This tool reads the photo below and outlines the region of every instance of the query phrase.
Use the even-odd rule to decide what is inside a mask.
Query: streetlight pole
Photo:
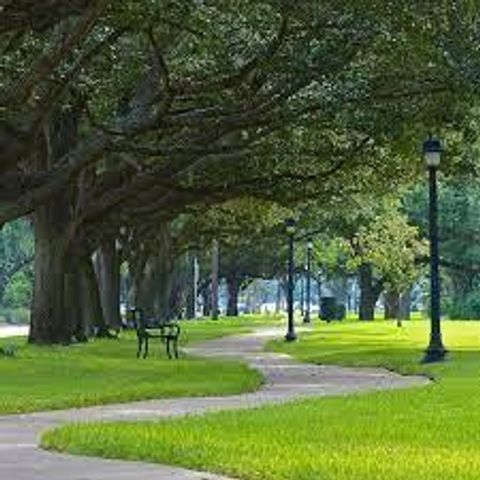
[[[440,293],[439,256],[438,218],[437,170],[440,164],[442,148],[439,140],[435,139],[431,135],[428,140],[424,142],[423,151],[425,160],[429,174],[429,226],[430,248],[430,272],[431,322],[430,341],[423,360],[424,363],[431,363],[444,360],[446,354],[446,350],[442,341],[441,326]]]
[[[219,282],[219,245],[218,240],[214,239],[212,242],[212,251],[211,266],[212,270],[211,275],[211,318],[214,320],[218,320],[219,314],[219,298],[218,294]]]
[[[321,302],[322,296],[322,276],[321,278],[322,273],[320,269],[318,272],[317,283],[318,304],[318,318],[321,319],[322,317],[322,300]]]
[[[296,223],[295,219],[291,218],[285,221],[286,232],[288,236],[288,270],[287,275],[288,279],[287,294],[287,313],[288,319],[287,328],[287,332],[284,339],[288,342],[296,341],[297,337],[295,332],[294,317],[294,245],[294,237],[296,229]]]
[[[307,243],[307,269],[306,274],[307,272],[306,281],[306,303],[305,314],[303,322],[307,324],[311,323],[311,277],[312,257],[313,243],[310,239]]]
[[[304,307],[305,303],[305,268],[303,265],[301,270],[300,277],[300,313],[303,318],[305,311]]]
[[[189,271],[189,284],[186,297],[186,319],[196,319],[196,304],[198,293],[198,282],[199,280],[198,263],[196,255],[196,249],[193,247],[187,254],[188,267]]]

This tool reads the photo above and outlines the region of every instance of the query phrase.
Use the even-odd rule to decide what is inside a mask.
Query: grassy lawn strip
[[[16,358],[0,358],[0,414],[6,414],[75,407],[157,398],[189,396],[224,395],[254,390],[260,386],[262,380],[259,374],[241,363],[199,359],[183,356],[179,361],[171,361],[166,358],[164,346],[151,342],[151,356],[145,360],[136,360],[136,339],[134,333],[127,333],[118,340],[95,340],[88,343],[65,347],[36,347],[27,345],[24,339],[0,339],[0,345],[15,343],[17,347]],[[243,317],[237,320],[182,322],[182,344],[201,341],[231,334],[247,332],[266,319],[258,317]]]
[[[448,362],[435,366],[420,366],[418,361],[426,344],[428,327],[426,322],[410,322],[402,330],[387,322],[368,323],[321,325],[310,335],[304,334],[299,342],[293,345],[275,341],[271,348],[291,353],[304,360],[351,365],[381,365],[407,372],[427,373],[437,379],[431,386],[406,390],[307,400],[291,404],[238,412],[223,412],[197,417],[147,423],[68,425],[46,434],[42,442],[45,447],[78,454],[159,462],[217,472],[248,480],[418,480],[477,480],[480,476],[480,322],[445,322],[445,341],[451,351]]]

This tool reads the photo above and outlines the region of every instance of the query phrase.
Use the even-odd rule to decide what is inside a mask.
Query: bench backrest
[[[129,323],[131,322],[136,330],[143,329],[145,328],[144,314],[142,310],[140,309],[132,308],[128,310],[127,318]]]
[[[146,320],[143,310],[134,308],[129,310],[129,320],[133,322],[135,328],[138,334],[145,334],[148,328],[155,329],[161,329],[170,335],[174,336],[178,336],[180,333],[180,326],[176,323],[167,321],[167,322],[158,321],[157,319],[152,319]]]

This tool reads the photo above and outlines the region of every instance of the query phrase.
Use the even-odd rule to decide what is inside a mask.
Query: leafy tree
[[[34,252],[34,246],[32,229],[30,223],[24,220],[19,220],[5,225],[0,232],[0,304],[7,304],[8,300],[4,298],[7,288],[12,281],[16,284],[22,284],[29,283],[31,288],[32,279],[30,270],[26,275],[22,272],[30,269],[33,260]],[[24,298],[23,307],[28,303],[28,298]],[[13,280],[15,276],[17,281]],[[9,287],[15,290],[15,287]]]
[[[360,286],[360,319],[365,320],[373,319],[376,302],[383,291],[398,296],[410,287],[419,274],[418,260],[425,257],[425,247],[417,227],[410,225],[407,218],[400,209],[400,202],[392,193],[379,200],[375,192],[364,191],[340,198],[334,208],[320,204],[321,209],[313,210],[304,217],[304,228],[319,235],[315,242],[314,255],[315,261],[328,277],[344,277],[357,273]]]
[[[444,178],[440,186],[439,201],[440,260],[443,277],[443,294],[450,299],[446,304],[447,311],[453,318],[478,318],[477,302],[475,298],[479,297],[480,252],[477,245],[477,240],[480,233],[480,220],[478,213],[480,206],[480,191],[476,182],[470,178],[463,176],[456,176],[448,179]],[[424,237],[428,238],[428,193],[424,185],[419,185],[405,197],[404,208],[412,222],[416,224]],[[425,256],[425,264],[429,258]]]
[[[347,263],[351,254],[351,250],[347,240],[337,237],[330,237],[323,235],[323,236],[315,238],[313,244],[313,256],[314,262],[326,276],[328,278],[333,277],[338,274],[345,274],[348,270]]]
[[[201,215],[191,215],[185,219],[184,227],[180,241],[194,246],[196,251],[204,251],[199,257],[203,280],[202,290],[208,288],[210,276],[210,251],[209,247],[214,239],[218,241],[220,246],[219,265],[219,275],[226,280],[229,295],[227,314],[232,317],[238,315],[238,296],[253,280],[261,278],[268,279],[278,277],[284,270],[286,258],[283,223],[289,211],[275,204],[250,197],[244,197],[211,207]]]
[[[396,318],[400,315],[399,308],[399,298],[402,293],[409,292],[411,287],[421,274],[418,265],[418,259],[424,257],[427,252],[427,245],[420,237],[418,228],[409,224],[406,216],[399,212],[399,201],[386,201],[381,210],[369,224],[361,226],[358,233],[352,243],[354,256],[350,264],[360,269],[360,280],[365,274],[364,270],[368,269],[376,280],[378,287],[374,292],[375,294],[381,288],[386,290],[386,318]]]
[[[25,20],[32,11],[30,2],[6,3],[4,19],[19,19],[0,31],[0,47],[3,51],[0,90],[0,148],[3,157],[0,172],[0,223],[34,212],[37,247],[35,285],[31,340],[40,343],[69,342],[73,330],[82,330],[81,321],[65,322],[66,318],[98,316],[98,304],[90,311],[83,311],[100,297],[91,263],[91,254],[107,242],[112,246],[124,226],[137,245],[155,244],[159,225],[166,226],[193,207],[209,205],[247,194],[291,204],[305,198],[334,197],[341,191],[370,188],[386,175],[397,180],[413,170],[410,165],[418,140],[412,132],[450,118],[455,98],[463,93],[444,54],[457,48],[451,36],[457,21],[469,26],[477,10],[452,9],[443,2],[435,6],[436,18],[446,19],[444,23],[430,22],[432,11],[413,1],[400,5],[345,1],[279,1],[205,2],[150,0],[117,2],[96,0],[81,2],[49,2],[51,10],[40,8],[26,27]],[[440,30],[444,35],[440,49],[436,41]],[[460,83],[469,81],[463,67]],[[78,291],[91,302],[79,301]]]
[[[12,276],[4,292],[3,303],[6,307],[10,308],[29,307],[32,296],[32,282],[30,277],[25,272],[18,272]]]

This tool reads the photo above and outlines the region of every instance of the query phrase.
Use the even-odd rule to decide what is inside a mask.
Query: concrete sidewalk
[[[46,452],[36,448],[42,431],[67,422],[149,419],[161,418],[226,409],[250,408],[262,405],[286,402],[301,398],[343,394],[426,385],[430,382],[424,377],[411,376],[406,377],[382,369],[370,368],[347,368],[331,366],[322,366],[300,363],[285,355],[263,352],[263,346],[268,339],[281,336],[283,332],[278,329],[260,329],[254,333],[209,341],[188,349],[188,353],[195,356],[233,358],[241,360],[260,371],[265,377],[265,385],[257,392],[225,397],[186,398],[145,401],[126,404],[102,406],[79,409],[0,417],[0,479],[18,480],[227,480],[223,477],[166,466],[69,456]]]
[[[0,338],[3,338],[19,336],[27,336],[29,331],[29,327],[27,326],[5,325],[0,325]]]

